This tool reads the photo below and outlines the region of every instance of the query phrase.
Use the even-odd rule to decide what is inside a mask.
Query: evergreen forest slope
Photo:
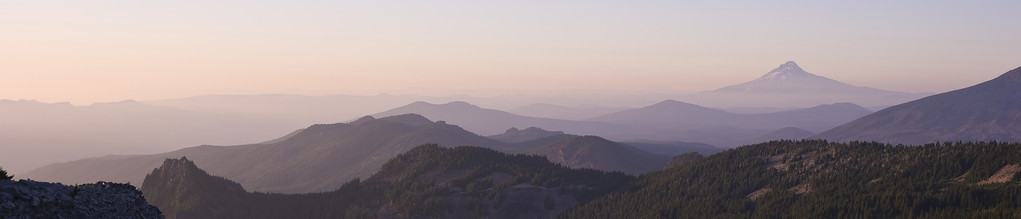
[[[1017,178],[1017,172],[1021,171],[1021,143],[947,143],[918,146],[894,146],[877,143],[853,142],[844,144],[818,140],[799,141],[775,141],[733,149],[662,171],[643,175],[621,190],[567,211],[558,216],[562,218],[806,218],[1013,218],[1021,216],[1021,183]]]

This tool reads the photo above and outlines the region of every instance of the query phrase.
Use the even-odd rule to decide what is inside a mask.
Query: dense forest
[[[1015,179],[1021,162],[1021,145],[1014,143],[944,143],[916,146],[890,145],[864,142],[836,143],[819,140],[775,141],[733,149],[670,169],[641,176],[621,190],[584,204],[560,214],[560,218],[767,218],[793,217],[798,218],[914,218],[918,217],[961,218],[1021,218],[1021,184]]]
[[[142,190],[148,200],[161,209],[168,218],[372,218],[381,217],[404,218],[466,218],[489,217],[493,218],[550,217],[568,208],[618,189],[635,178],[619,172],[605,172],[587,169],[572,169],[550,162],[543,157],[535,155],[508,155],[485,148],[473,147],[446,148],[435,145],[422,145],[398,156],[386,163],[380,171],[365,181],[354,179],[332,192],[296,195],[256,193],[245,192],[241,186],[222,177],[210,176],[186,159],[170,159],[146,177]]]

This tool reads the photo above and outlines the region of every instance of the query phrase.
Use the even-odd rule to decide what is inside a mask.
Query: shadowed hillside
[[[595,136],[576,136],[556,143],[533,150],[529,153],[544,156],[553,162],[574,168],[587,168],[600,170],[619,171],[635,175],[662,170],[670,156],[655,154],[624,144],[614,142]]]
[[[935,95],[899,105],[893,106],[822,133],[815,137],[839,141],[860,140],[886,142],[896,144],[921,144],[942,141],[1021,141],[1021,88],[1021,68],[1016,68],[992,80],[962,89]]]
[[[102,180],[126,182],[140,182],[148,171],[159,166],[164,158],[186,156],[211,173],[235,180],[248,189],[254,191],[292,193],[326,191],[337,188],[343,183],[355,178],[367,178],[391,158],[418,145],[432,143],[443,145],[480,145],[500,147],[500,143],[442,122],[432,122],[417,115],[403,115],[378,119],[366,117],[350,123],[326,124],[313,125],[287,139],[274,143],[237,146],[199,146],[156,155],[103,157],[47,166],[36,171],[24,174],[25,177],[70,183]]]
[[[474,147],[445,148],[434,145],[424,145],[413,149],[392,159],[370,178],[364,181],[353,180],[330,192],[296,195],[253,193],[246,192],[237,184],[225,179],[207,174],[188,159],[167,159],[162,166],[154,170],[148,175],[142,188],[143,193],[170,218],[480,218],[548,218],[568,208],[611,191],[633,178],[619,173],[608,173],[590,170],[574,170],[552,163],[535,155],[506,155],[489,149]]]
[[[1017,175],[1021,161],[1021,145],[997,143],[932,144],[921,146],[893,146],[876,143],[853,142],[847,145],[818,140],[805,141],[775,141],[733,149],[695,161],[689,161],[666,170],[641,176],[625,189],[564,212],[559,218],[920,218],[1014,218],[1021,214],[1021,191]]]

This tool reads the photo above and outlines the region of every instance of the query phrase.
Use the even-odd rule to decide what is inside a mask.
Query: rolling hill
[[[556,143],[533,150],[530,154],[542,155],[552,162],[557,163],[573,168],[585,168],[609,171],[618,171],[634,175],[638,175],[663,169],[670,157],[665,155],[655,154],[624,144],[614,142],[595,136],[575,136]]]
[[[820,138],[841,141],[861,140],[886,142],[896,144],[919,144],[944,141],[998,141],[1017,142],[1021,141],[1021,107],[1021,68],[1017,68],[989,81],[965,88],[927,97],[914,101],[890,107],[819,134],[814,138]]]

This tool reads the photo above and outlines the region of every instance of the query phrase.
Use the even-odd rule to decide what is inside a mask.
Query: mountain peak
[[[793,77],[799,77],[807,75],[813,75],[804,70],[793,61],[788,61],[776,68],[760,78],[758,80],[785,80],[789,79]]]

